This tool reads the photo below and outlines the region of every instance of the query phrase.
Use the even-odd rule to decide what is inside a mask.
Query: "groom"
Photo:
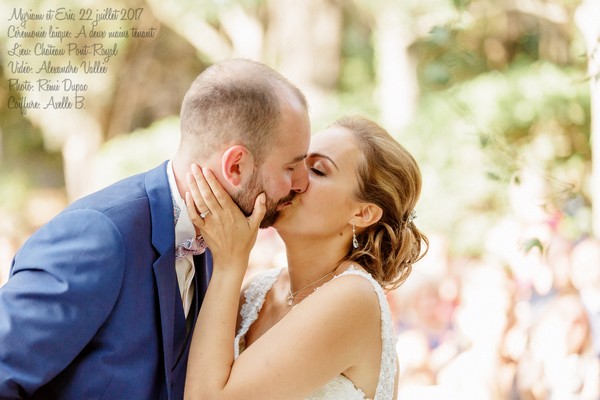
[[[300,91],[279,74],[262,64],[244,60],[230,60],[210,67],[198,76],[184,98],[181,111],[181,137],[179,147],[173,159],[149,171],[126,179],[75,202],[33,235],[18,252],[13,261],[10,279],[0,290],[0,399],[182,399],[190,337],[211,273],[211,256],[195,233],[183,200],[188,189],[186,178],[192,162],[210,168],[245,213],[249,213],[259,192],[266,192],[268,211],[262,227],[274,222],[278,206],[306,188],[308,180],[304,161],[310,138],[306,101]]]

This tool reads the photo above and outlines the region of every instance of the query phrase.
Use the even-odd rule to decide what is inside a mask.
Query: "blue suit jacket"
[[[182,399],[189,341],[175,273],[173,205],[164,163],[155,169],[126,179],[75,202],[29,238],[14,258],[9,280],[0,290],[0,399],[28,398],[41,399]],[[196,274],[195,303],[192,307],[192,329],[210,277],[212,263],[210,252],[195,258]]]

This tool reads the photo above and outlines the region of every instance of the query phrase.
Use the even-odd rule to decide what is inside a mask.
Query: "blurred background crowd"
[[[600,175],[595,147],[599,144],[600,4],[597,0],[203,0],[165,2],[158,0],[63,0],[4,0],[0,6],[0,32],[7,32],[12,9],[143,8],[140,20],[119,22],[119,29],[156,27],[154,39],[115,38],[119,51],[103,74],[77,74],[77,80],[89,84],[84,110],[31,110],[25,115],[6,107],[9,96],[36,96],[9,90],[8,80],[16,75],[9,68],[8,50],[18,41],[25,45],[35,39],[0,36],[0,285],[7,280],[12,257],[29,235],[73,200],[125,176],[147,169],[170,157],[177,146],[179,105],[191,81],[207,65],[227,58],[240,57],[262,61],[284,74],[308,96],[313,131],[318,131],[343,114],[364,114],[380,122],[414,155],[422,169],[424,185],[416,222],[432,241],[429,254],[415,266],[405,285],[387,295],[394,312],[401,366],[400,396],[412,399],[600,399]],[[274,230],[261,231],[248,273],[286,263],[282,246]],[[79,21],[61,21],[61,28],[78,31]],[[44,22],[29,21],[28,29],[37,30]],[[98,28],[114,26],[114,22],[102,21]],[[69,58],[77,64],[86,58]]]

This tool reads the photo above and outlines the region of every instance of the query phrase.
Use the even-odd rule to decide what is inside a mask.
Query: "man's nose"
[[[301,193],[305,192],[308,186],[309,182],[308,175],[308,171],[306,165],[302,162],[294,171],[292,178],[292,191],[297,193]]]

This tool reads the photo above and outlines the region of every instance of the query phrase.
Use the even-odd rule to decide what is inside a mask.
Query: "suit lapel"
[[[153,266],[158,295],[159,306],[160,310],[164,364],[167,390],[170,394],[172,368],[174,364],[173,346],[175,319],[174,315],[177,284],[175,271],[174,236],[174,221],[172,200],[166,172],[166,162],[162,165],[148,172],[145,181],[150,207],[152,226],[152,243],[159,255]]]
[[[175,268],[175,244],[173,205],[166,170],[166,162],[160,166],[147,172],[145,181],[150,207],[152,226],[152,243],[159,255],[153,266],[158,295],[160,311],[165,375],[167,388],[171,386],[172,380],[171,375],[180,355],[175,353],[175,338],[177,325],[177,336],[181,335],[179,323],[185,324],[185,319],[176,317],[176,307],[181,308],[181,302],[177,303],[179,296]],[[192,305],[193,319],[191,331],[192,333],[212,272],[212,254],[207,250],[204,254],[194,257],[195,275],[194,281],[195,289],[194,301]],[[189,338],[187,339],[184,347],[189,347]]]

